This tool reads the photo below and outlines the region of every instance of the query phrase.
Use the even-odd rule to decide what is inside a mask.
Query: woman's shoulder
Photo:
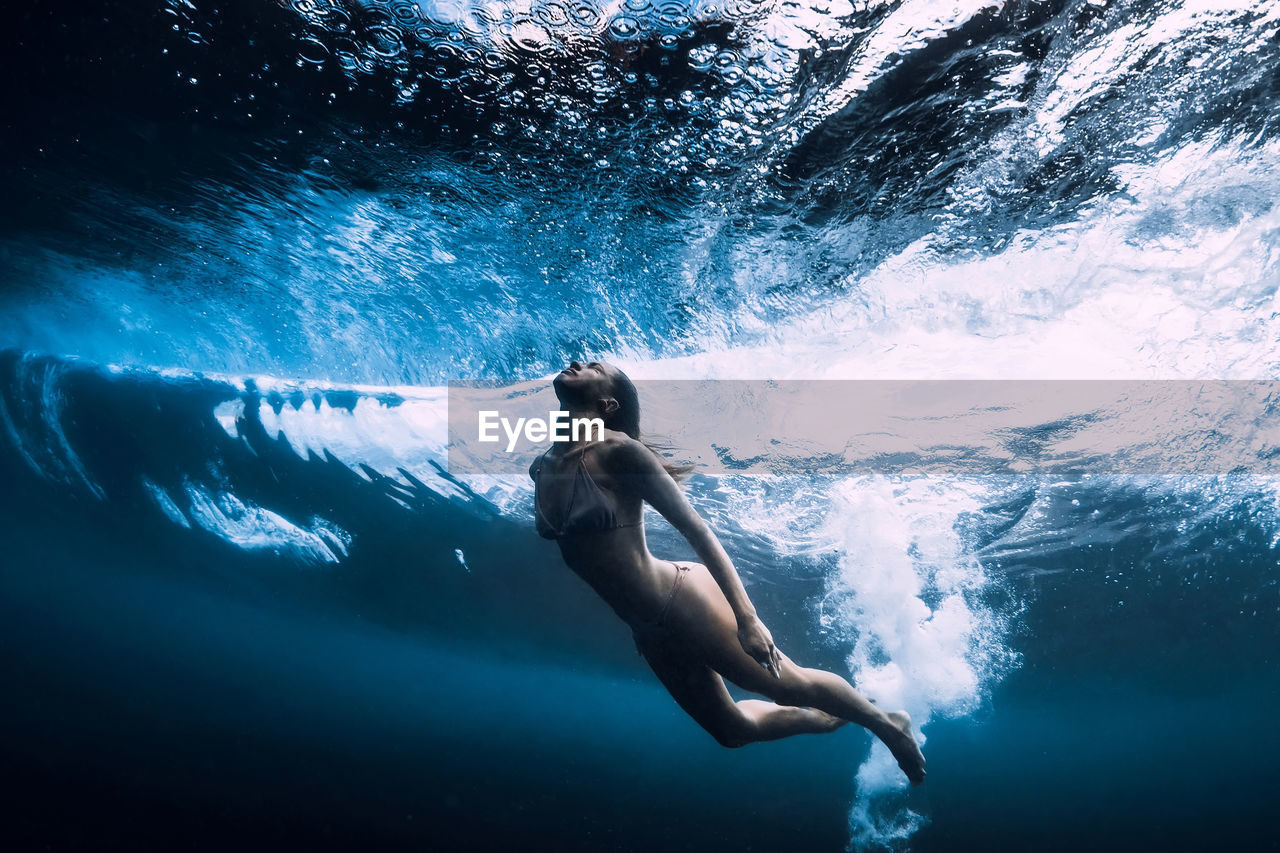
[[[597,443],[597,456],[603,465],[612,471],[623,473],[644,473],[654,458],[652,453],[644,443],[620,431],[606,430],[603,440]]]
[[[620,450],[624,451],[634,447],[643,447],[644,445],[624,432],[618,430],[606,429],[601,440],[595,442],[593,446],[606,453],[612,453]]]
[[[527,468],[531,477],[536,478],[539,469],[549,461],[553,466],[564,464],[572,458],[575,462],[590,454],[594,460],[605,463],[612,452],[624,442],[633,440],[623,432],[606,430],[603,438],[569,451],[557,453],[554,445],[535,456]]]

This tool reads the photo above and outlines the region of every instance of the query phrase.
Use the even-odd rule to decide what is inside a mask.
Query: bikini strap
[[[677,573],[670,592],[656,620],[657,625],[664,626],[667,614],[684,578],[685,574],[689,571],[689,567],[673,561],[671,563],[677,567]]]
[[[566,527],[572,517],[572,511],[578,497],[578,487],[577,478],[575,478],[570,488],[570,495],[568,505],[565,509],[563,521],[559,526],[552,524],[542,509],[536,488],[534,497],[535,509],[557,538],[564,536]],[[538,457],[537,464],[537,473],[540,477],[543,460],[549,449]],[[588,479],[590,478],[588,471]]]

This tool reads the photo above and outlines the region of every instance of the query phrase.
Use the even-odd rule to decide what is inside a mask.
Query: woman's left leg
[[[647,662],[678,704],[722,745],[733,748],[760,741],[774,740],[800,734],[829,732],[844,725],[845,721],[815,709],[788,706],[752,699],[734,701],[726,688],[720,675],[676,644],[652,642],[644,644],[642,651]]]
[[[731,645],[727,639],[720,646],[720,653],[711,655],[707,663],[715,670],[739,686],[768,697],[783,705],[796,705],[819,709],[847,721],[855,722],[866,728],[888,747],[900,767],[913,784],[922,784],[926,775],[924,758],[911,728],[911,720],[905,711],[885,712],[859,693],[847,680],[835,673],[800,666],[779,650],[780,664],[778,678],[769,673],[742,649],[734,632]]]

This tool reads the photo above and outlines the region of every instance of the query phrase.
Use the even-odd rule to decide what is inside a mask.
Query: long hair
[[[619,404],[618,408],[604,418],[605,428],[620,431],[643,444],[657,457],[668,474],[679,483],[684,482],[696,468],[692,465],[682,464],[671,461],[664,452],[672,450],[671,446],[642,436],[640,430],[640,409],[638,393],[634,383],[619,369],[618,376],[614,386],[614,396]]]

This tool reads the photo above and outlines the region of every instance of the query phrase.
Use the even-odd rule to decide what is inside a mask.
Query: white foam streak
[[[187,483],[186,495],[189,505],[187,516],[199,526],[240,549],[286,551],[308,563],[319,564],[336,564],[345,556],[351,540],[350,535],[336,526],[317,517],[311,520],[309,529],[295,524],[274,512],[225,492],[212,492],[199,485]],[[151,488],[151,495],[160,501],[162,494]]]
[[[1117,169],[1126,189],[1073,221],[1045,230],[1024,230],[997,254],[960,256],[937,235],[922,237],[866,274],[846,282],[850,295],[799,319],[772,327],[767,343],[706,352],[676,360],[634,365],[638,376],[737,379],[830,378],[905,379],[1095,379],[1268,378],[1280,371],[1280,352],[1268,344],[1280,338],[1280,213],[1272,208],[1280,146],[1274,143],[1252,150],[1204,142],[1188,145],[1149,164]]]
[[[894,483],[879,476],[849,479],[832,490],[832,509],[822,534],[841,550],[838,568],[831,578],[823,612],[830,614],[828,623],[855,640],[848,662],[858,689],[886,710],[906,709],[912,716],[917,733],[934,718],[971,713],[987,690],[1017,659],[1004,645],[1007,617],[982,603],[982,594],[991,582],[980,563],[968,553],[954,527],[960,513],[979,510],[983,488],[973,483],[917,480]],[[906,780],[886,748],[877,741],[856,776],[858,795],[849,817],[855,847],[880,846],[912,834],[923,818],[902,806],[895,795],[906,787]]]
[[[446,390],[440,387],[415,389],[413,398],[401,398],[393,404],[368,396],[358,397],[352,410],[331,405],[322,394],[316,399],[310,397],[298,408],[286,403],[278,412],[264,400],[259,404],[258,417],[269,435],[284,436],[297,454],[305,459],[310,453],[322,457],[327,451],[348,464],[363,463],[391,476],[401,467],[420,478],[431,476],[433,462],[443,465],[447,441],[447,413]]]

